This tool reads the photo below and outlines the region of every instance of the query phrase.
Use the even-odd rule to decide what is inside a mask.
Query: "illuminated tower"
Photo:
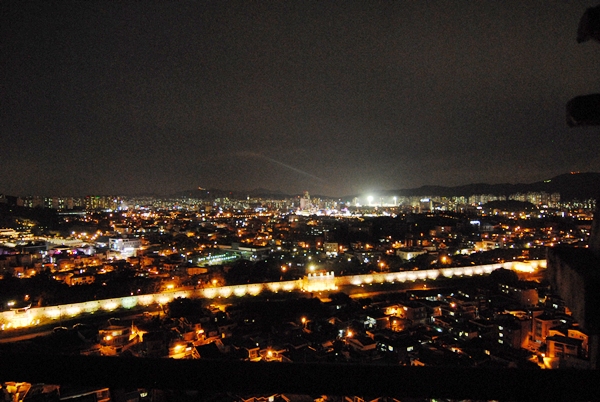
[[[311,208],[311,204],[310,197],[308,191],[305,191],[303,196],[301,197],[300,202],[300,210],[308,210]]]

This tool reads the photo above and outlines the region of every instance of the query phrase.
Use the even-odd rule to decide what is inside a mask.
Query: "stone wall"
[[[520,270],[534,269],[545,266],[545,259],[527,262],[514,262],[466,267],[454,267],[426,270],[368,274],[337,277],[332,272],[325,274],[312,274],[302,279],[291,281],[249,284],[167,292],[85,302],[64,305],[32,308],[22,311],[6,311],[0,313],[0,330],[42,325],[60,322],[64,319],[71,319],[83,314],[106,313],[122,308],[129,309],[139,306],[146,306],[156,303],[164,305],[176,298],[200,298],[213,299],[219,297],[226,298],[235,296],[240,297],[247,295],[257,295],[264,291],[278,292],[283,291],[323,291],[334,290],[341,286],[375,283],[387,283],[413,281],[432,281],[441,276],[450,278],[457,277],[489,274],[494,270],[500,268]]]

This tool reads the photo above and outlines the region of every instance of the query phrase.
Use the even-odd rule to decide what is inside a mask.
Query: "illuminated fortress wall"
[[[23,311],[6,311],[0,313],[0,330],[47,324],[65,319],[70,319],[85,313],[89,314],[97,312],[110,312],[120,308],[128,309],[138,306],[146,306],[156,303],[164,305],[176,298],[203,298],[212,299],[220,297],[225,298],[236,296],[257,295],[266,290],[274,292],[285,291],[304,291],[313,292],[334,290],[341,286],[416,281],[431,281],[441,277],[448,278],[490,274],[493,270],[501,268],[525,272],[532,272],[541,268],[546,268],[546,260],[534,260],[523,262],[509,262],[477,266],[444,268],[415,271],[408,271],[335,277],[333,272],[310,274],[303,278],[295,281],[260,283],[168,292],[92,301],[55,306],[31,308]]]
[[[301,290],[305,288],[304,279],[294,281],[276,282],[217,287],[192,290],[175,291],[92,301],[54,306],[32,308],[25,310],[0,312],[0,330],[4,330],[39,325],[44,325],[54,321],[73,318],[85,313],[90,314],[98,312],[110,312],[120,308],[129,309],[138,306],[148,306],[154,303],[165,304],[179,297],[184,298],[204,298],[211,299],[219,297],[227,298],[233,296],[258,295],[264,290],[269,290],[275,292]]]

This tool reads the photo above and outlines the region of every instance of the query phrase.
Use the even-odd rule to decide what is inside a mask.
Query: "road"
[[[26,334],[14,335],[9,335],[8,337],[2,336],[0,339],[0,344],[5,343],[10,343],[23,341],[32,339],[41,336],[46,336],[52,334],[54,330],[46,330],[31,332],[34,329],[28,331]]]

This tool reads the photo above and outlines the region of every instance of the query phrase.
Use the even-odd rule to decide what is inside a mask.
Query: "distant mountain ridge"
[[[375,191],[373,195],[386,197],[418,196],[422,197],[435,196],[450,197],[489,194],[501,196],[507,196],[517,193],[538,192],[559,193],[562,201],[600,199],[600,173],[592,172],[585,173],[569,173],[559,175],[547,180],[525,184],[526,183],[512,184],[508,183],[496,184],[478,183],[451,187],[445,186],[428,185],[410,189],[386,190]],[[221,198],[227,198],[235,200],[242,200],[248,198],[256,198],[277,200],[301,197],[303,192],[289,194],[281,190],[272,190],[261,188],[250,190],[231,190],[198,188],[168,194],[150,193],[124,194],[120,196],[133,197],[176,198],[185,197],[209,200]],[[336,199],[348,201],[366,194],[346,195],[342,197],[335,197],[310,193],[311,197],[325,199]],[[7,202],[12,205],[16,204],[17,196],[0,193],[0,203]]]
[[[429,185],[411,189],[390,190],[376,191],[379,196],[444,196],[448,197],[463,196],[469,196],[479,194],[491,194],[501,196],[507,196],[517,193],[537,192],[560,193],[562,201],[594,199],[600,198],[600,173],[592,172],[585,173],[570,173],[559,175],[547,180],[527,184],[523,183],[515,184],[506,183],[500,184],[493,184],[479,183],[450,187]],[[216,189],[197,189],[180,192],[173,196],[184,196],[196,198],[212,199],[217,198],[243,199],[248,197],[253,198],[282,199],[296,197],[301,193],[291,195],[279,190],[274,191],[262,188],[248,191],[231,191]],[[345,195],[342,200],[348,200],[361,195]],[[339,198],[312,194],[311,196],[321,198]]]
[[[571,201],[575,199],[581,200],[590,199],[596,199],[600,197],[600,173],[589,172],[587,173],[570,173],[557,176],[547,180],[526,184],[522,183],[516,184],[491,184],[479,183],[452,187],[438,186],[423,186],[415,189],[395,190],[396,191],[388,190],[379,193],[385,196],[445,196],[449,197],[456,196],[469,196],[477,194],[491,194],[501,196],[506,196],[517,193],[537,192],[556,193],[560,193],[562,201]]]

